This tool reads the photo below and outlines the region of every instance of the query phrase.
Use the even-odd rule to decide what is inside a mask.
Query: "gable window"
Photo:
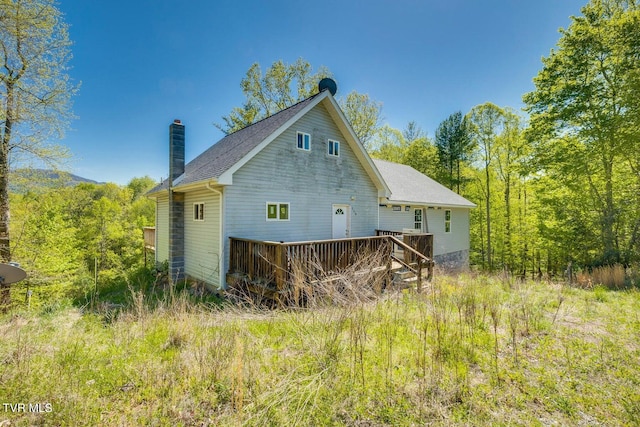
[[[273,202],[267,202],[266,207],[266,221],[289,221],[289,203]]]
[[[205,209],[204,211],[205,204],[203,203],[194,203],[193,206],[193,217],[194,221],[204,221],[204,217]]]
[[[297,148],[302,150],[309,151],[310,151],[310,145],[311,135],[307,133],[301,132],[297,132]]]
[[[445,210],[445,232],[447,233],[451,232],[451,210]]]
[[[414,214],[414,229],[421,230],[422,230],[422,209],[415,209]]]
[[[340,152],[340,142],[338,141],[333,140],[329,139],[328,142],[328,155],[338,157]]]

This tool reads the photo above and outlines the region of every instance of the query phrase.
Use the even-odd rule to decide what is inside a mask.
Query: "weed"
[[[63,305],[46,313],[26,312],[0,318],[0,395],[9,402],[51,402],[54,411],[40,414],[3,412],[0,421],[18,425],[517,425],[636,425],[640,417],[638,390],[637,336],[640,332],[638,291],[613,292],[604,287],[590,290],[480,276],[436,277],[427,292],[387,292],[381,296],[345,276],[321,292],[303,294],[306,303],[292,310],[267,310],[260,306],[211,305],[179,288],[164,295],[142,286],[131,286],[125,301],[105,322],[106,308],[83,311]],[[341,288],[353,293],[357,287],[366,289],[351,301],[334,293]],[[595,293],[604,293],[599,302]]]

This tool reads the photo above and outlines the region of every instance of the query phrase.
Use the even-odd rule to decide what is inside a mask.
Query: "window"
[[[205,204],[203,203],[194,203],[193,216],[194,221],[204,221],[204,210]]]
[[[338,157],[339,156],[340,146],[340,142],[333,140],[328,140],[328,153],[330,156],[334,156]]]
[[[297,148],[302,150],[309,151],[310,151],[310,145],[311,135],[306,133],[301,132],[297,132]]]
[[[421,230],[422,230],[422,209],[415,209],[414,214],[414,229]]]
[[[447,233],[451,232],[451,210],[445,210],[445,232]]]
[[[266,207],[266,221],[289,221],[289,203],[285,203],[267,202]]]

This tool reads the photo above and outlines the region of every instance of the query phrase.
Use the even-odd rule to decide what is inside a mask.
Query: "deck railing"
[[[383,236],[296,242],[283,242],[261,241],[230,237],[230,256],[229,273],[240,273],[246,275],[251,280],[263,280],[268,283],[273,283],[279,291],[283,289],[286,283],[291,282],[295,269],[297,274],[305,274],[304,280],[313,280],[325,275],[345,269],[359,257],[378,254],[373,260],[381,266],[390,263],[390,241]]]
[[[403,241],[403,242],[417,251],[431,259],[433,258],[433,234],[429,233],[405,233],[400,231],[382,230],[376,230],[376,235],[381,236],[393,236]],[[417,256],[409,251],[404,251],[404,260],[407,264],[411,264],[417,262]],[[398,245],[394,245],[394,252],[398,250],[403,250]]]
[[[367,237],[297,242],[284,242],[262,241],[230,237],[230,249],[229,274],[242,274],[252,281],[262,281],[267,285],[273,285],[277,291],[284,290],[288,284],[292,283],[295,275],[304,275],[295,279],[309,282],[343,270],[364,257],[371,257],[367,260],[369,268],[385,267],[389,269],[391,265],[394,244],[406,247],[404,258],[407,265],[413,263],[420,258],[419,265],[424,265],[424,259],[432,260],[433,236],[429,234],[415,235],[410,239],[408,244],[397,239],[394,234]],[[415,248],[409,244],[417,244]]]

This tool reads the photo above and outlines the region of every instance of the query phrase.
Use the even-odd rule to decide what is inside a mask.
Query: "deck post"
[[[249,241],[248,243],[247,241],[247,253],[249,257],[248,270],[248,275],[251,280],[253,280],[255,272],[256,257],[255,252],[255,246],[253,241]]]
[[[277,290],[280,291],[284,288],[284,284],[285,268],[286,263],[284,259],[284,246],[281,242],[275,246],[275,266],[274,277]]]

